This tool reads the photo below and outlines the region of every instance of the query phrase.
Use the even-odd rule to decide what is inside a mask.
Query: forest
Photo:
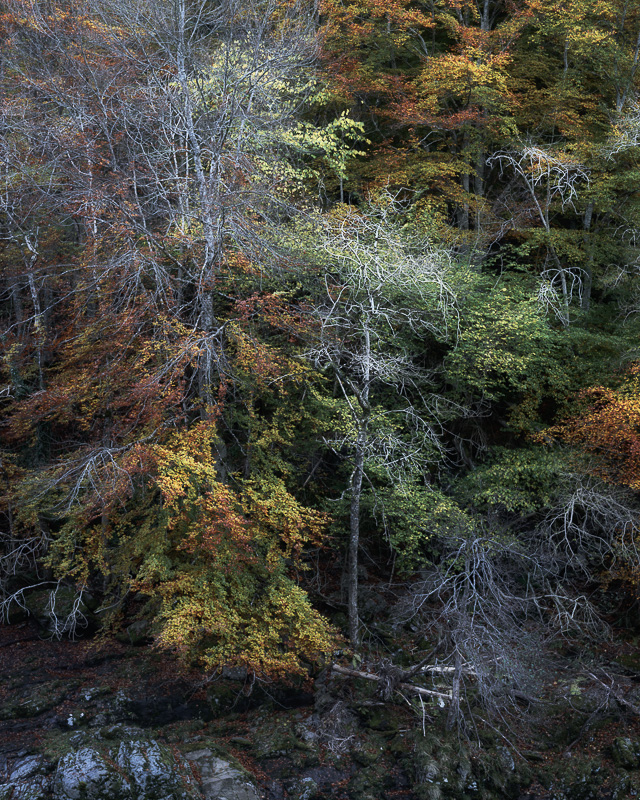
[[[106,636],[141,625],[148,643],[209,676],[242,669],[252,687],[307,678],[328,665],[382,682],[388,699],[401,681],[418,699],[442,705],[446,725],[463,733],[479,718],[500,726],[540,695],[547,654],[590,651],[640,634],[640,2],[628,0],[5,0],[0,3],[0,416],[0,613],[7,624],[27,611],[41,620],[43,635],[62,640]],[[590,672],[622,710],[640,712],[608,672]]]

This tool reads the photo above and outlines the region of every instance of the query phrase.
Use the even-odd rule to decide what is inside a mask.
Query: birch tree
[[[319,322],[318,337],[306,355],[315,366],[329,371],[345,404],[348,422],[345,430],[328,443],[337,452],[349,451],[352,466],[348,489],[350,499],[347,574],[349,637],[355,646],[359,640],[358,597],[358,570],[363,488],[369,466],[382,465],[392,480],[401,481],[414,471],[422,472],[428,460],[441,457],[440,418],[437,400],[429,392],[428,372],[419,365],[419,355],[409,345],[410,338],[443,341],[455,336],[457,324],[455,293],[452,284],[453,266],[447,251],[402,235],[393,222],[394,210],[392,205],[363,215],[349,210],[323,223],[319,254],[323,266],[322,291],[315,309]],[[381,398],[390,391],[395,401],[391,408]],[[409,432],[401,436],[399,428]]]
[[[539,295],[542,304],[552,309],[565,328],[570,324],[569,309],[574,294],[581,294],[583,270],[563,264],[554,240],[553,213],[558,206],[563,210],[567,206],[573,207],[581,188],[590,181],[589,170],[565,153],[543,149],[531,144],[527,144],[516,150],[497,152],[487,160],[488,165],[499,164],[501,169],[509,169],[524,188],[529,200],[533,205],[533,215],[544,229],[547,254]]]
[[[285,135],[295,124],[314,79],[311,67],[317,46],[313,10],[300,3],[274,0],[255,6],[232,0],[217,5],[203,0],[149,1],[131,4],[113,0],[80,0],[69,15],[65,3],[11,0],[9,24],[12,54],[4,66],[15,82],[8,90],[16,108],[19,101],[27,106],[30,125],[45,131],[47,171],[35,187],[40,205],[56,196],[84,246],[85,276],[94,286],[92,303],[95,307],[100,281],[120,271],[117,295],[129,303],[142,293],[200,334],[202,358],[198,374],[199,392],[210,403],[209,387],[221,336],[215,309],[216,282],[228,253],[240,251],[252,260],[273,258],[268,228],[289,212],[296,187],[289,164],[294,142]],[[15,123],[7,139],[9,147],[15,139]],[[40,143],[36,141],[27,157],[33,159]]]

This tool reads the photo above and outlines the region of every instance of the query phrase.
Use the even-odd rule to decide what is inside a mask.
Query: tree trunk
[[[594,203],[592,199],[589,203],[585,212],[583,224],[583,234],[587,260],[585,266],[585,278],[583,282],[581,306],[584,311],[589,311],[592,285],[592,277],[594,257],[592,238],[590,231],[594,207]]]
[[[353,645],[357,646],[359,639],[358,594],[358,559],[360,524],[360,509],[364,468],[365,447],[367,434],[366,421],[359,431],[356,445],[355,464],[351,477],[350,491],[351,495],[350,510],[350,532],[348,554],[348,608],[349,636]]]
[[[358,400],[361,410],[358,421],[358,432],[355,449],[355,465],[351,476],[350,519],[350,532],[348,554],[348,608],[349,636],[353,645],[357,646],[359,641],[358,594],[358,563],[360,520],[360,511],[365,458],[368,434],[368,425],[370,413],[369,398],[371,375],[371,330],[369,324],[368,312],[363,315],[363,333],[364,343],[363,354],[364,378]]]

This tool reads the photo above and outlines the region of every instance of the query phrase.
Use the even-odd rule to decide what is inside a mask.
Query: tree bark
[[[359,430],[356,446],[355,465],[351,476],[350,531],[348,554],[348,607],[349,637],[353,645],[357,646],[359,642],[358,589],[358,559],[360,524],[360,511],[364,465],[364,461],[367,432],[366,424]]]
[[[583,224],[583,233],[585,248],[587,255],[587,260],[585,266],[585,280],[583,281],[581,307],[585,311],[589,311],[592,285],[592,277],[594,256],[592,236],[590,231],[594,207],[594,203],[592,199],[588,204],[585,213]]]

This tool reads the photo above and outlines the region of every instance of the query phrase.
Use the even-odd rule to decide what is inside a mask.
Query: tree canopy
[[[640,6],[628,0],[425,1],[183,0],[8,0],[2,4],[0,263],[2,470],[0,553],[0,608],[6,619],[35,592],[48,592],[50,633],[64,636],[148,619],[153,640],[209,672],[234,664],[266,680],[304,674],[349,639],[354,653],[383,634],[362,602],[364,585],[395,585],[398,624],[420,652],[435,642],[453,671],[452,716],[462,714],[461,694],[471,662],[486,705],[499,713],[496,686],[524,685],[534,640],[575,629],[587,637],[606,623],[604,612],[585,598],[584,585],[621,588],[629,604],[637,598],[640,471],[637,338],[640,289]]]

